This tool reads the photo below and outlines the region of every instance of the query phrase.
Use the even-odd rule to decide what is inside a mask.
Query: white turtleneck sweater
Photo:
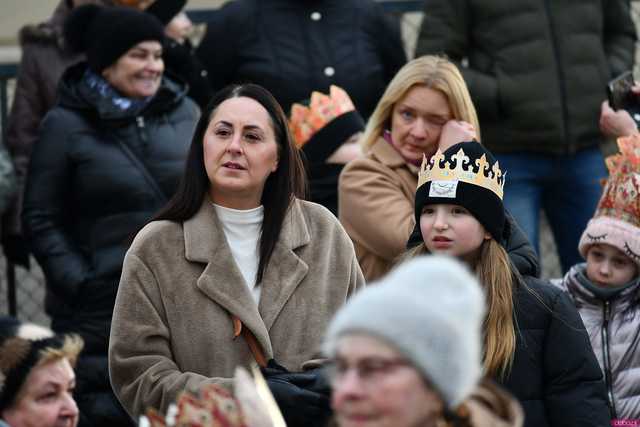
[[[247,210],[239,210],[228,208],[215,204],[214,205],[217,215],[221,223],[234,260],[240,271],[257,304],[260,298],[260,287],[255,285],[256,278],[259,262],[259,250],[258,246],[264,214],[264,210],[263,206]]]

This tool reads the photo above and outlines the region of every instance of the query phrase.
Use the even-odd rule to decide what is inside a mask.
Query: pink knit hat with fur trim
[[[640,266],[640,134],[617,139],[620,153],[607,157],[606,162],[610,174],[593,218],[589,222],[580,240],[578,249],[585,259],[590,245],[601,243],[608,244],[617,248]]]

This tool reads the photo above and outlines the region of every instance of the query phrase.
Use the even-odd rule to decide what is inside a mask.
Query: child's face
[[[589,249],[587,253],[587,266],[586,273],[588,278],[597,285],[603,287],[616,287],[624,285],[628,283],[637,276],[638,272],[636,264],[627,256],[621,251],[615,247],[607,244],[594,244]]]
[[[476,260],[483,241],[492,238],[482,225],[469,211],[459,205],[447,204],[435,204],[433,205],[426,205],[420,218],[420,228],[425,245],[429,252],[451,255],[462,259],[468,262],[472,262]]]

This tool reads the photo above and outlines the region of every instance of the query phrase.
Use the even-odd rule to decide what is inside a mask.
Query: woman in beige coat
[[[366,156],[349,163],[342,172],[339,184],[339,218],[354,243],[359,262],[366,279],[373,280],[382,276],[390,269],[394,261],[406,248],[407,241],[415,225],[414,214],[414,202],[418,168],[424,155],[430,157],[438,147],[445,148],[461,141],[479,140],[479,127],[476,112],[462,76],[454,64],[443,58],[432,56],[424,56],[407,63],[391,81],[368,122],[361,143]]]
[[[364,282],[351,242],[339,223],[326,208],[298,199],[304,184],[300,159],[288,133],[286,118],[277,103],[267,91],[255,84],[225,88],[214,97],[197,126],[188,157],[185,174],[179,190],[162,212],[137,235],[125,259],[113,317],[109,355],[111,379],[116,394],[130,414],[136,418],[150,406],[165,411],[181,390],[196,388],[207,382],[228,384],[236,366],[274,359],[288,370],[301,371],[318,357],[320,339],[332,315]]]

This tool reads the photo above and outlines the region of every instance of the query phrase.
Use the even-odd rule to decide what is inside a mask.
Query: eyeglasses
[[[325,365],[326,372],[330,382],[334,386],[344,380],[350,370],[354,369],[360,381],[367,384],[375,384],[400,367],[406,367],[413,366],[411,362],[401,358],[384,358],[372,357],[361,359],[351,366],[343,359],[338,358],[331,361]]]

